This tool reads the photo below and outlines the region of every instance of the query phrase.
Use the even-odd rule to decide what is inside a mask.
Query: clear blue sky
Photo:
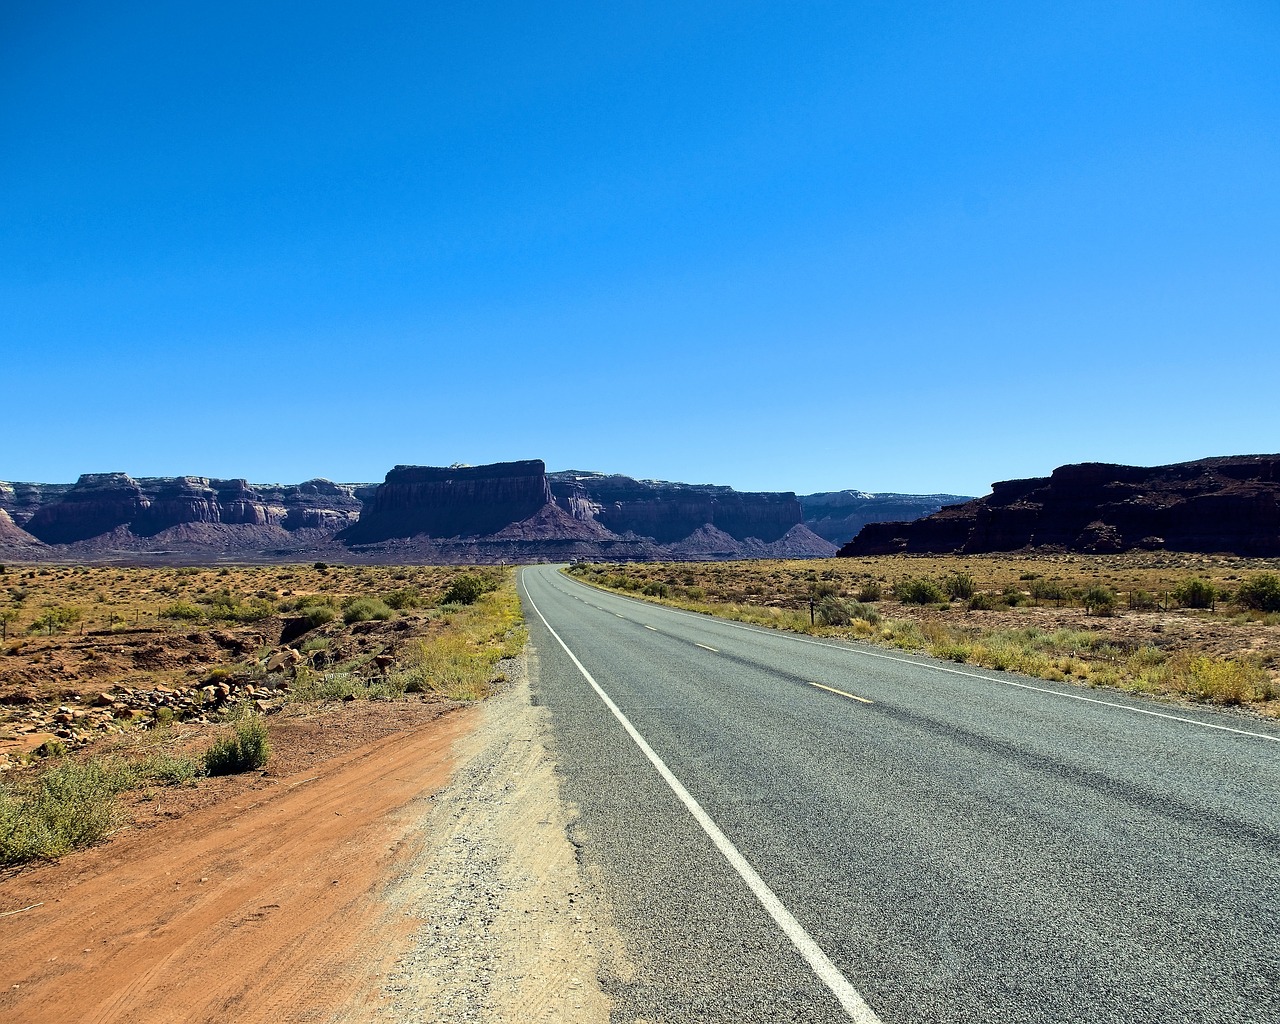
[[[90,3],[8,0],[0,8],[0,479],[71,480],[83,471],[244,476],[256,481],[379,480],[389,466],[543,458],[551,469],[584,468],[753,489],[987,492],[989,483],[1087,460],[1151,464],[1280,448],[1280,4],[1260,2],[842,3]]]

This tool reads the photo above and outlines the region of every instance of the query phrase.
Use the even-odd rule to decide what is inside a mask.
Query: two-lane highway
[[[1280,1022],[1280,729],[1239,716],[1191,711],[711,619],[607,594],[541,566],[521,572],[521,586],[536,657],[534,697],[550,709],[564,792],[579,811],[574,839],[626,942],[628,961],[605,980],[620,1020],[677,1021],[1137,1021]]]

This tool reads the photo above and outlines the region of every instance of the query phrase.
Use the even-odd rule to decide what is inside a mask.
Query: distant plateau
[[[914,519],[966,498],[953,495],[875,494],[850,490],[799,496],[791,492],[740,492],[726,486],[685,484],[582,471],[547,472],[541,459],[476,466],[396,466],[381,483],[336,483],[320,478],[297,484],[261,484],[197,476],[136,478],[122,472],[83,474],[73,485],[0,481],[0,558],[25,561],[205,563],[322,560],[376,563],[478,563],[592,559],[625,560],[699,560],[828,557],[870,522]]]

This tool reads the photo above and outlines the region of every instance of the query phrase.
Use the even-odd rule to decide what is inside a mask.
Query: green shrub
[[[238,773],[262,767],[266,763],[269,753],[268,730],[265,722],[260,715],[252,715],[237,723],[232,733],[217,740],[204,752],[203,760],[206,773],[214,776]]]
[[[1000,600],[1010,607],[1016,607],[1022,604],[1025,599],[1024,593],[1017,586],[1009,585],[1004,588]]]
[[[280,602],[278,607],[281,612],[302,611],[311,607],[325,607],[334,608],[333,598],[325,594],[312,593],[300,596],[292,600],[285,600]]]
[[[183,601],[178,601],[161,609],[160,616],[167,619],[184,620],[193,620],[202,618],[204,613],[199,606]]]
[[[947,601],[947,595],[937,583],[926,578],[914,578],[908,577],[895,584],[894,592],[897,599],[903,604],[920,604],[943,603]]]
[[[1178,585],[1172,592],[1173,599],[1181,606],[1185,608],[1207,609],[1213,607],[1217,595],[1213,585],[1199,578],[1191,578]]]
[[[217,617],[243,623],[260,621],[274,614],[276,609],[269,601],[256,597],[248,601],[226,606],[218,606],[215,610]]]
[[[394,613],[381,599],[372,597],[362,597],[349,600],[344,607],[343,620],[348,624],[373,620],[386,620],[392,618]]]
[[[831,626],[846,626],[851,624],[853,617],[849,608],[840,598],[834,595],[826,595],[817,602],[815,612],[816,621],[821,624]]]
[[[967,573],[957,571],[946,577],[942,583],[942,588],[951,600],[970,600],[975,594],[975,584],[972,576]]]
[[[383,599],[388,606],[398,611],[420,607],[426,603],[418,587],[406,587],[388,593]]]
[[[969,610],[978,611],[987,611],[996,609],[997,601],[993,596],[984,592],[979,592],[974,594],[969,598],[968,605]]]
[[[1147,591],[1139,589],[1130,592],[1129,599],[1129,606],[1131,610],[1149,611],[1158,608],[1158,602],[1154,595]]]
[[[642,591],[645,595],[665,598],[670,596],[670,587],[665,583],[654,581],[650,581],[643,586]]]
[[[876,581],[868,581],[861,585],[856,594],[856,599],[860,602],[866,603],[882,600],[883,592],[880,582]]]
[[[1273,573],[1260,573],[1250,577],[1239,585],[1235,595],[1235,602],[1242,607],[1253,610],[1268,612],[1280,612],[1280,576]]]
[[[190,781],[197,773],[197,763],[191,758],[158,752],[128,766],[129,788],[147,784],[166,785],[177,785]]]
[[[442,604],[472,604],[484,594],[496,589],[496,584],[489,580],[476,574],[466,573],[461,573],[451,581],[442,598]],[[624,586],[632,581],[624,581]]]
[[[857,601],[849,605],[848,608],[850,614],[854,620],[862,620],[873,626],[878,625],[881,620],[881,616],[875,607],[869,604]]]
[[[1103,616],[1113,614],[1116,602],[1116,593],[1108,587],[1096,584],[1086,589],[1081,596],[1081,601],[1088,613]]]
[[[303,632],[309,631],[334,620],[337,616],[336,611],[329,605],[312,605],[305,608],[298,617]]]
[[[30,631],[35,632],[43,630],[49,634],[69,627],[80,621],[83,616],[82,609],[73,606],[57,605],[46,606],[39,617],[31,624]]]
[[[118,822],[118,812],[115,795],[127,783],[117,764],[99,760],[79,761],[61,758],[24,789],[0,788],[0,864],[15,864],[42,857],[56,857],[104,838]]]

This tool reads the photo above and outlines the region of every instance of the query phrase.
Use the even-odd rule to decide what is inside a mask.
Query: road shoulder
[[[587,1023],[608,1021],[610,1002],[598,982],[601,957],[618,947],[614,933],[585,885],[569,834],[574,809],[563,805],[550,743],[548,712],[531,701],[529,673],[537,670],[536,652],[528,651],[509,668],[510,688],[483,704],[475,728],[454,747],[458,765],[448,786],[433,797],[433,808],[419,825],[426,837],[420,852],[389,890],[387,912],[413,921],[410,943],[386,982],[380,1020],[397,1021],[427,1016],[434,1021],[470,1020]]]

